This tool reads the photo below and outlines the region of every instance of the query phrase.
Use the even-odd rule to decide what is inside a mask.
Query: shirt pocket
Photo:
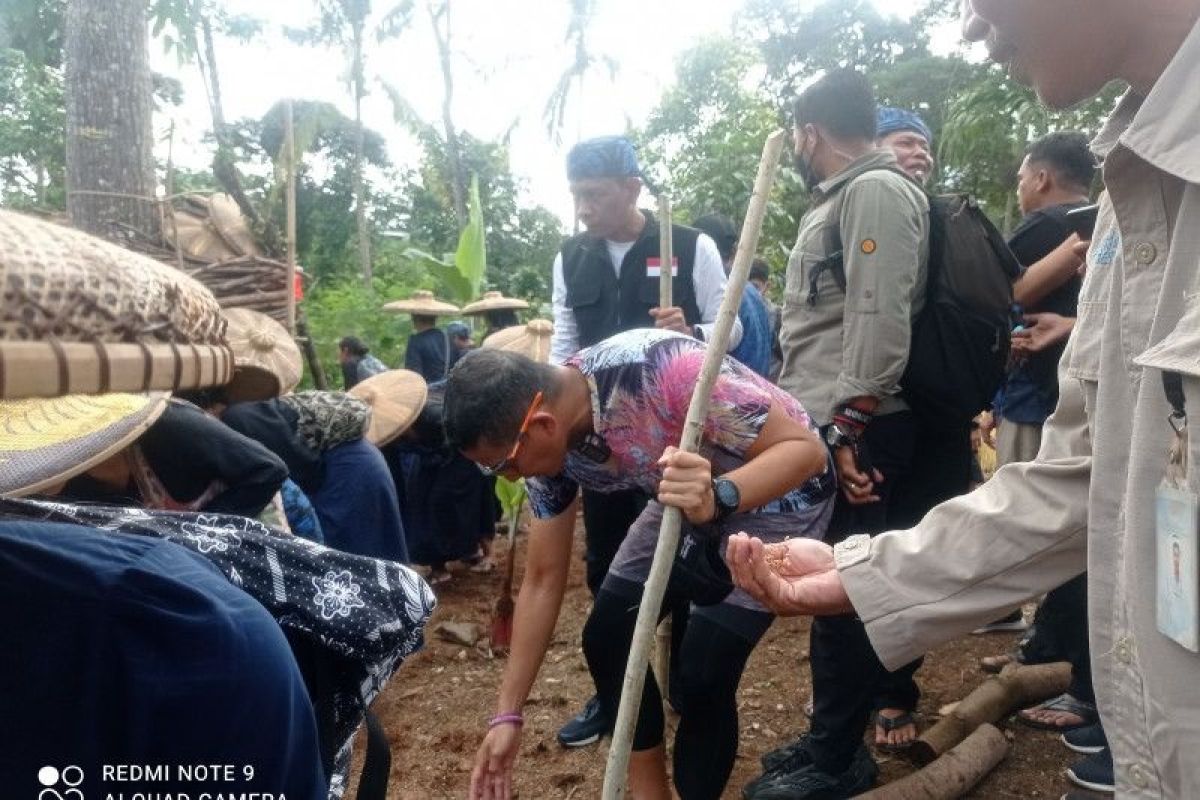
[[[599,281],[590,280],[581,281],[574,285],[568,284],[565,302],[566,306],[577,311],[582,308],[587,308],[596,304],[601,300],[602,286]]]

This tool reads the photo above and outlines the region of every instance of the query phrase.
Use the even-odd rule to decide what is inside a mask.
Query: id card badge
[[[1200,583],[1198,533],[1200,526],[1200,500],[1194,492],[1164,484],[1160,485],[1156,493],[1157,598],[1157,626],[1160,632],[1193,652],[1200,652]]]

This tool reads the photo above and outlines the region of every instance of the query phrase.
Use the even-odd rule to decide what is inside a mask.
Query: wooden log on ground
[[[1003,733],[993,725],[985,723],[975,729],[966,739],[926,766],[900,779],[858,796],[859,800],[951,800],[961,797],[977,784],[1006,757],[1010,746]]]
[[[1017,709],[1037,703],[1065,692],[1070,684],[1070,665],[1064,662],[1030,666],[1016,664],[1007,665],[999,675],[986,680],[959,703],[952,711],[923,733],[904,754],[908,759],[919,765],[929,764],[965,739],[984,723],[996,723]]]

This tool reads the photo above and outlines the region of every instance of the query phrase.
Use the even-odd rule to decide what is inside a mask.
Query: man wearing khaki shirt
[[[1200,656],[1157,630],[1159,566],[1156,495],[1165,481],[1192,499],[1200,490],[1200,442],[1186,439],[1186,411],[1200,408],[1200,91],[1200,0],[969,0],[965,25],[970,38],[986,38],[993,58],[1036,87],[1043,102],[1066,107],[1098,92],[1109,80],[1124,79],[1131,87],[1092,146],[1102,159],[1106,190],[1088,257],[1077,324],[1060,367],[1060,398],[1035,461],[1005,466],[980,490],[937,507],[914,529],[867,539],[853,538],[832,549],[819,543],[789,544],[777,569],[767,565],[762,545],[739,535],[730,544],[728,558],[738,583],[779,613],[839,614],[853,607],[865,622],[873,646],[885,664],[896,666],[1089,568],[1092,664],[1097,698],[1115,763],[1117,796],[1143,798],[1200,798]],[[1072,19],[1071,35],[1062,36],[1061,20]],[[1196,548],[1194,514],[1187,546]]]
[[[895,487],[911,470],[918,429],[912,413],[900,396],[899,381],[908,362],[912,323],[924,300],[930,207],[921,189],[901,171],[891,149],[876,149],[876,106],[868,80],[856,71],[833,71],[800,94],[794,108],[797,167],[812,192],[813,204],[802,220],[788,269],[781,328],[783,366],[778,384],[798,398],[824,433],[838,467],[840,490],[827,535],[832,542],[860,532],[877,533],[895,526],[900,503]],[[812,728],[798,744],[778,750],[763,776],[745,789],[750,800],[765,800],[852,795],[868,789],[877,769],[861,743],[872,699],[880,694],[886,673],[872,650],[861,622],[852,613],[814,620],[810,646],[813,687]],[[876,741],[897,745],[916,736],[911,718],[919,693],[912,676],[919,662],[904,666],[880,704]]]

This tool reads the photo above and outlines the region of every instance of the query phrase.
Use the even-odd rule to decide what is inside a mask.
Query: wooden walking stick
[[[672,206],[669,196],[664,192],[658,196],[658,218],[660,230],[660,260],[659,309],[672,308],[673,276],[673,265]],[[658,624],[655,639],[654,673],[660,687],[668,687],[670,665],[670,648],[672,637],[672,620],[669,615]],[[664,708],[667,702],[667,692],[663,691]]]
[[[644,684],[649,652],[679,539],[682,512],[673,507],[665,507],[652,566],[645,585],[624,679],[617,719],[607,763],[602,797],[606,800],[619,800],[624,794],[634,727]],[[680,446],[681,451],[697,452],[708,409],[711,392],[728,346],[728,342],[755,251],[768,199],[783,146],[784,131],[776,131],[767,138],[764,148],[733,266],[712,336],[709,341],[700,375],[691,399]]]
[[[658,196],[658,204],[660,235],[660,292],[659,309],[672,307],[673,269],[672,208],[670,198],[664,194]]]

